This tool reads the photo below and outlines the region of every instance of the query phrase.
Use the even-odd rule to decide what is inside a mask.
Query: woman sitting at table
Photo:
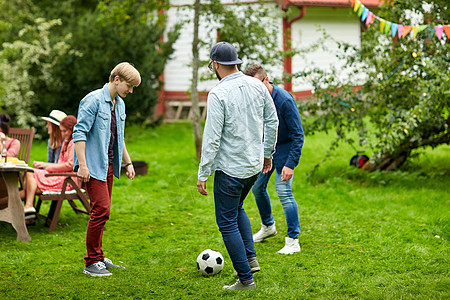
[[[9,124],[10,120],[10,116],[7,114],[1,113],[0,116],[0,153],[3,153],[3,141],[5,141],[5,145],[7,150],[7,156],[12,157],[17,157],[18,154],[20,149],[20,142],[19,140],[8,137],[10,126]]]
[[[60,124],[61,120],[68,116],[63,112],[59,110],[52,110],[48,117],[40,117],[47,122],[46,126],[49,136],[48,144],[47,149],[48,149],[47,158],[47,163],[57,163],[59,158],[62,142],[60,131]]]
[[[36,214],[35,208],[33,207],[35,195],[39,195],[46,191],[61,191],[65,177],[64,176],[46,177],[45,175],[49,173],[56,173],[73,172],[74,149],[74,145],[72,137],[73,128],[77,121],[76,117],[69,115],[60,122],[60,128],[61,136],[63,141],[59,158],[57,163],[51,163],[35,161],[32,165],[35,169],[34,173],[27,172],[26,187],[26,202],[24,207],[25,213],[25,219],[34,219]],[[74,189],[68,183],[67,190]],[[22,199],[24,198],[24,193],[21,193]]]

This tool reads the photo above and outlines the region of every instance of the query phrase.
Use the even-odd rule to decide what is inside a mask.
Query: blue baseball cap
[[[225,65],[238,65],[243,63],[241,59],[238,58],[237,52],[234,46],[229,43],[225,42],[219,42],[213,46],[210,52],[210,56],[211,60],[215,61],[220,64]]]

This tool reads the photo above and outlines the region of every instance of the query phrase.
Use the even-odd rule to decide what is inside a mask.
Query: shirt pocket
[[[103,112],[98,112],[98,116],[96,120],[97,126],[99,129],[104,130],[106,129],[109,122],[109,120],[110,116],[107,113]]]

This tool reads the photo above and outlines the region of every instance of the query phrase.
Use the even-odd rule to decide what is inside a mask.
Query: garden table
[[[0,221],[4,221],[12,224],[17,233],[17,240],[20,240],[24,242],[30,242],[31,240],[25,224],[24,207],[19,195],[18,182],[20,172],[34,172],[33,168],[26,165],[16,165],[9,163],[0,164],[0,177],[4,178],[8,196],[8,207],[0,210]]]

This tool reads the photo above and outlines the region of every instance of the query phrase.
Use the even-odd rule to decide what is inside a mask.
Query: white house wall
[[[187,91],[191,89],[192,69],[192,59],[193,25],[194,13],[193,9],[188,9],[177,6],[172,8],[167,12],[169,28],[173,26],[178,22],[185,20],[191,20],[191,22],[184,24],[180,32],[180,35],[174,46],[175,51],[171,60],[166,63],[164,74],[165,74],[165,91]],[[217,34],[215,29],[211,28],[206,28],[206,23],[203,18],[200,18],[199,35],[200,40],[206,41],[214,39]],[[199,81],[198,86],[198,91],[208,91],[217,84],[217,80],[211,80],[209,81]],[[207,60],[209,56],[209,50],[204,47],[200,47],[200,60]],[[179,1],[171,1],[172,4],[183,4],[193,2],[189,1],[177,0]],[[199,69],[199,74],[209,72],[206,66]]]
[[[360,44],[360,21],[351,12],[351,8],[307,7],[305,16],[292,24],[292,45],[294,49],[307,47],[313,43],[320,37],[317,26],[318,25],[325,29],[327,33],[337,39],[359,46]],[[165,77],[165,91],[184,92],[190,90],[192,71],[191,67],[192,55],[193,22],[183,25],[180,36],[174,45],[175,51],[171,59],[166,65],[164,73]],[[305,65],[315,64],[324,68],[337,63],[336,55],[331,55],[322,51],[308,53],[306,60],[299,56],[294,56],[292,60],[292,72],[295,73],[303,70]],[[193,10],[181,10],[175,7],[167,11],[169,27],[173,26],[178,21],[184,18],[193,20]],[[216,29],[205,29],[205,22],[201,22],[199,34],[201,39],[206,40],[214,39],[216,35]],[[301,91],[310,90],[312,87],[303,80],[293,80],[293,91]],[[198,91],[209,90],[217,84],[217,80],[199,81]],[[275,77],[280,77],[282,73],[283,65],[277,66],[272,66],[268,68]],[[209,53],[209,49],[202,47],[200,53],[200,59],[207,60]],[[192,1],[177,0],[172,2],[172,4],[180,4],[187,3]],[[279,36],[281,42],[282,28],[282,21],[280,18],[279,25]],[[199,72],[207,72],[207,67],[202,67]],[[329,47],[337,49],[336,44]]]
[[[307,48],[320,38],[323,34],[319,30],[318,25],[325,30],[327,34],[338,40],[346,42],[359,47],[360,45],[360,22],[356,16],[352,14],[350,8],[312,7],[307,7],[305,16],[292,24],[292,49]],[[329,69],[330,66],[339,63],[336,55],[338,49],[336,43],[327,42],[326,44],[332,52],[318,51],[307,52],[306,58],[298,56],[294,56],[292,60],[292,72],[296,73],[304,70],[304,68],[313,65],[320,67],[322,69]],[[304,83],[304,80],[294,80],[292,86],[294,91],[299,91],[310,90],[312,86]]]

